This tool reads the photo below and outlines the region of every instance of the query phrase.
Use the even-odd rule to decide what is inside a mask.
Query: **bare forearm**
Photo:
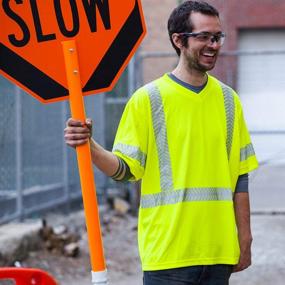
[[[234,202],[235,214],[238,231],[239,237],[242,239],[252,239],[250,221],[250,209],[249,194],[247,193],[236,193],[234,197]]]
[[[119,163],[118,159],[113,153],[106,150],[92,139],[92,123],[91,119],[86,119],[85,123],[80,121],[81,120],[76,120],[72,118],[67,119],[66,127],[64,130],[64,137],[67,145],[71,146],[71,147],[75,148],[88,142],[90,142],[91,151],[91,155],[93,163],[104,173],[109,176],[113,176],[118,169]]]
[[[96,166],[98,168],[108,176],[111,176],[117,171],[119,164],[117,157],[111,152],[106,150],[96,142],[92,139],[90,141],[91,153],[92,161]]]
[[[238,264],[234,268],[234,272],[242,271],[251,265],[251,248],[252,238],[250,222],[250,211],[249,194],[242,192],[240,193],[236,193],[234,197],[234,203],[236,222],[238,231],[238,235],[240,248],[240,258]]]

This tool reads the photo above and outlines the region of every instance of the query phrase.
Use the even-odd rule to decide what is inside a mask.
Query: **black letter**
[[[40,19],[37,5],[36,0],[30,0],[31,12],[32,10],[34,24],[36,32],[38,42],[49,41],[49,40],[53,40],[56,38],[55,34],[51,34],[43,35]]]
[[[95,32],[97,31],[96,12],[96,5],[98,9],[102,19],[104,26],[106,30],[111,29],[110,18],[109,4],[108,0],[82,0],[84,7],[86,15],[87,16],[91,32]]]
[[[67,37],[71,37],[76,36],[79,30],[79,17],[76,2],[76,0],[69,0],[72,12],[73,24],[73,29],[69,31],[67,29],[63,18],[62,11],[60,3],[60,0],[54,0],[54,5],[57,19],[60,30],[63,35]]]
[[[14,34],[9,34],[8,37],[11,44],[17,47],[21,47],[26,45],[29,42],[30,38],[30,33],[28,27],[22,18],[13,11],[11,9],[9,5],[9,1],[11,0],[3,0],[2,4],[3,8],[3,9],[7,15],[9,17],[17,23],[20,27],[23,33],[23,38],[19,40],[18,38],[17,40]],[[18,4],[22,4],[24,2],[21,0],[16,0],[17,5]]]

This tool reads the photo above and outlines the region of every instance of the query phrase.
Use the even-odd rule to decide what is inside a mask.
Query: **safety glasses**
[[[193,33],[195,32],[187,32],[183,33],[179,33],[180,36],[188,37],[192,37],[199,41],[203,43],[208,43],[212,44],[216,42],[217,44],[222,45],[223,45],[225,38],[225,33],[221,32],[217,33],[203,32]]]

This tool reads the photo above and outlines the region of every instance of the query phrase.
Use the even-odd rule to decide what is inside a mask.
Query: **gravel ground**
[[[285,275],[285,215],[252,215],[252,227],[254,239],[253,246],[253,264],[249,269],[232,275],[230,285],[284,285]],[[121,217],[114,214],[114,211],[103,215],[102,224],[102,228],[104,239],[104,245],[110,285],[142,285],[142,276],[137,248],[137,219],[129,215]],[[30,257],[26,261],[22,263],[25,266],[43,268],[49,272],[63,285],[67,284],[72,285],[91,285],[91,278],[86,233],[83,226],[84,216],[82,211],[73,215],[73,218],[69,218],[67,223],[66,217],[54,218],[51,220],[64,221],[75,231],[79,231],[82,238],[80,242],[81,253],[79,257],[75,258],[66,258],[57,253],[49,252],[45,250],[30,253]]]
[[[108,271],[108,275],[111,284],[118,284],[122,281],[124,285],[127,283],[123,280],[141,277],[140,263],[137,248],[137,218],[130,215],[117,215],[113,210],[102,215],[102,231],[104,242],[105,255]],[[29,257],[20,264],[25,267],[40,268],[45,270],[55,277],[58,282],[63,285],[67,284],[71,285],[80,284],[91,284],[90,261],[88,252],[88,245],[84,222],[84,213],[81,211],[67,217],[56,215],[47,216],[48,224],[59,225],[66,225],[70,232],[74,232],[80,235],[81,239],[79,242],[80,246],[80,253],[78,257],[74,258],[62,256],[60,252],[51,252],[45,249],[38,251],[30,252]]]

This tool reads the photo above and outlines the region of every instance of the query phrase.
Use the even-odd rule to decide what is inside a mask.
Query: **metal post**
[[[66,208],[69,213],[70,207],[70,202],[71,198],[69,185],[68,180],[68,150],[64,140],[62,140],[63,146],[62,150],[63,154],[63,162],[62,160],[63,166],[63,184],[64,198],[66,201]],[[67,118],[68,110],[67,104],[68,103],[64,102],[62,104],[62,123],[64,127],[65,123],[65,122]]]
[[[15,128],[15,132],[16,160],[16,172],[15,170],[16,178],[17,203],[17,210],[18,216],[20,221],[22,221],[24,217],[23,216],[23,175],[22,154],[22,116],[21,93],[20,88],[16,87],[15,85],[16,102],[15,106],[16,112],[15,111],[16,120],[15,124],[16,124]]]
[[[130,98],[135,90],[137,86],[135,85],[137,84],[136,79],[136,73],[135,75],[136,69],[136,63],[137,57],[135,54],[128,65],[128,97]],[[130,199],[131,209],[132,213],[136,215],[137,213],[138,206],[139,202],[139,198],[140,188],[139,183],[134,183],[136,184],[128,184],[128,192]]]
[[[140,47],[136,55],[136,64],[135,68],[136,76],[136,89],[140,87],[144,84],[144,64],[145,58],[143,53]]]
[[[131,96],[135,89],[135,55],[131,60],[128,65],[128,97],[132,97]]]

